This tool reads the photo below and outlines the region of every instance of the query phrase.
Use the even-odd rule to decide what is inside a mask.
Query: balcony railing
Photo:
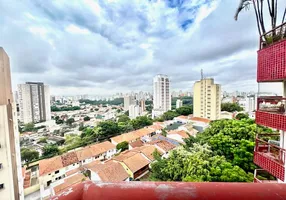
[[[257,78],[257,82],[269,82],[282,81],[286,79],[286,22],[273,30],[267,33],[261,37],[260,42],[260,49],[258,52],[258,57]]]
[[[268,174],[269,174],[266,170],[262,169],[255,169],[254,174],[254,181],[252,182],[257,183],[278,183],[278,181],[276,180],[269,180],[265,179],[267,180],[261,178],[263,175]]]
[[[197,200],[201,199],[216,200],[237,200],[246,199],[250,200],[254,199],[265,200],[274,200],[283,199],[286,195],[286,184],[264,184],[242,183],[222,183],[208,182],[204,183],[182,182],[127,182],[107,183],[87,181],[74,186],[70,188],[60,195],[50,198],[53,200],[95,200],[99,199],[118,200],[133,199],[137,200],[142,199],[155,200],[160,199],[169,200],[180,199]]]
[[[278,130],[282,130],[286,131],[286,98],[278,97],[279,96],[273,97],[262,97],[258,98],[256,116],[256,122],[257,124],[273,128]]]
[[[280,41],[284,39],[286,39],[286,22],[278,26],[274,29],[264,34],[260,37],[260,49],[266,48],[267,47]]]
[[[283,181],[284,181],[285,175],[285,166],[286,150],[275,145],[274,142],[270,142],[269,139],[271,137],[277,137],[280,135],[276,134],[261,134],[256,138],[256,142],[254,154],[254,163],[262,168],[275,177]],[[258,137],[261,137],[268,138],[268,141],[264,141],[266,140]]]

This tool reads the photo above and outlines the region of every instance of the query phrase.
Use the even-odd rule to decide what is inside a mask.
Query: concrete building
[[[51,119],[50,101],[50,97],[49,86],[45,85],[43,84],[45,83],[35,82],[26,82],[26,84],[19,84],[18,87],[19,106],[20,114],[20,121],[24,123],[47,121]]]
[[[19,136],[17,120],[16,113],[16,105],[13,99],[12,89],[11,84],[10,65],[8,56],[2,47],[0,47],[0,199],[15,200],[24,199],[23,188],[23,180],[21,166],[20,148],[19,141]]]
[[[124,97],[124,110],[127,111],[129,110],[129,106],[133,104],[134,104],[134,100],[133,96],[128,96],[130,95]]]
[[[257,96],[253,95],[252,96],[248,96],[244,98],[239,100],[238,102],[240,106],[244,109],[245,112],[249,113],[250,112],[254,112],[252,111],[256,110],[256,106]]]
[[[142,112],[141,113],[141,108],[140,106],[136,104],[133,104],[129,106],[129,117],[130,119],[134,119],[139,116],[140,116]]]
[[[171,100],[170,85],[170,81],[168,76],[164,75],[158,75],[153,78],[153,107],[152,116],[153,118],[157,116],[161,115],[169,110],[171,110]]]
[[[183,106],[183,101],[179,99],[177,99],[176,104],[176,108],[179,108]]]
[[[212,120],[220,119],[221,105],[221,86],[218,84],[214,84],[214,79],[210,78],[206,78],[199,81],[195,82],[194,87],[194,117],[199,117],[206,118]]]

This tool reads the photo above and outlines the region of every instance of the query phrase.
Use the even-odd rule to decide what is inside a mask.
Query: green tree
[[[119,134],[121,130],[120,129],[117,123],[113,121],[102,121],[104,122],[100,122],[96,128],[96,132],[100,135],[111,137],[112,136]]]
[[[57,145],[53,145],[47,144],[49,145],[45,145],[43,148],[43,151],[42,156],[45,157],[52,157],[57,155],[61,152],[60,151]]]
[[[168,120],[173,120],[175,116],[176,117],[180,115],[177,113],[177,112],[169,110],[170,111],[165,112],[162,116],[162,118],[165,120],[163,121]]]
[[[86,116],[82,119],[85,121],[90,121],[90,117],[88,116]]]
[[[28,123],[24,125],[24,127],[23,131],[26,132],[30,132],[35,130],[35,126],[34,123]]]
[[[167,137],[167,133],[166,129],[162,129],[162,133],[161,134],[165,137]]]
[[[130,121],[130,119],[127,115],[123,114],[125,115],[121,115],[118,117],[118,121],[119,123],[122,122],[126,122]]]
[[[238,112],[243,110],[242,106],[241,108],[237,103],[222,103],[221,106],[221,111],[233,112],[238,111]]]
[[[37,151],[26,148],[22,148],[21,151],[21,159],[25,161],[26,162],[30,162],[39,158],[39,152]]]
[[[66,124],[68,125],[72,125],[75,121],[74,118],[70,118],[66,120]]]
[[[244,119],[248,119],[249,117],[249,115],[244,113],[240,113],[236,115],[235,118],[239,120]]]
[[[189,106],[183,106],[177,109],[176,108],[176,113],[180,114],[178,115],[182,115],[186,116],[192,114],[193,114],[193,106],[191,105]]]
[[[126,141],[124,141],[116,145],[116,149],[119,150],[121,150],[121,152],[127,150],[128,150],[129,146],[128,142]]]
[[[40,138],[38,142],[36,143],[47,143],[47,137],[44,137]]]
[[[131,120],[131,124],[134,129],[136,130],[142,128],[146,126],[152,125],[153,122],[152,119],[151,119],[146,116],[140,116],[135,119]]]

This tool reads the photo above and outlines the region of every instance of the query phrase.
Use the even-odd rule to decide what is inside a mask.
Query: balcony
[[[286,23],[284,23],[274,29],[270,31],[264,35],[261,36],[260,41],[260,49],[258,52],[258,56],[257,79],[258,82],[273,82],[282,81],[286,79]]]
[[[258,98],[258,103],[257,101],[258,107],[256,113],[256,122],[257,124],[273,128],[279,130],[281,130],[286,131],[286,111],[285,113],[286,98],[276,96],[274,97],[262,97]]]
[[[256,142],[254,154],[254,163],[259,166],[273,176],[283,181],[284,181],[285,175],[285,162],[286,150],[281,148],[277,145],[277,141],[272,140],[268,140],[268,142],[265,141],[265,139],[260,139],[259,137],[269,138],[270,137],[277,137],[280,135],[276,134],[261,134],[256,138]],[[256,178],[254,182],[259,182]]]
[[[53,200],[89,200],[106,199],[111,200],[140,199],[145,199],[154,200],[161,199],[170,200],[192,199],[225,200],[231,199],[234,200],[246,199],[273,200],[283,199],[286,195],[286,184],[264,184],[242,183],[223,183],[207,182],[203,183],[181,182],[127,182],[107,183],[87,181],[86,182],[80,183],[68,189],[60,195],[50,198]]]
[[[255,169],[254,174],[254,181],[252,182],[257,183],[278,183],[278,181],[276,180],[268,180],[262,177],[266,174],[268,175],[269,174],[266,170],[260,169]]]

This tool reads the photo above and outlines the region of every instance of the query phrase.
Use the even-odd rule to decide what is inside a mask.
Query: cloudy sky
[[[83,94],[106,95],[118,92],[141,91],[152,91],[152,77],[158,74],[166,74],[170,76],[172,90],[182,89],[191,91],[194,81],[200,79],[200,72],[203,68],[205,76],[214,78],[217,83],[222,84],[223,90],[232,91],[257,91],[256,74],[256,51],[258,47],[258,36],[253,11],[244,11],[235,22],[233,16],[239,0],[175,0],[171,1],[157,0],[80,0],[76,1],[64,0],[49,1],[45,0],[0,0],[0,44],[6,51],[10,57],[12,72],[13,86],[28,81],[40,81],[51,86],[51,94]]]

